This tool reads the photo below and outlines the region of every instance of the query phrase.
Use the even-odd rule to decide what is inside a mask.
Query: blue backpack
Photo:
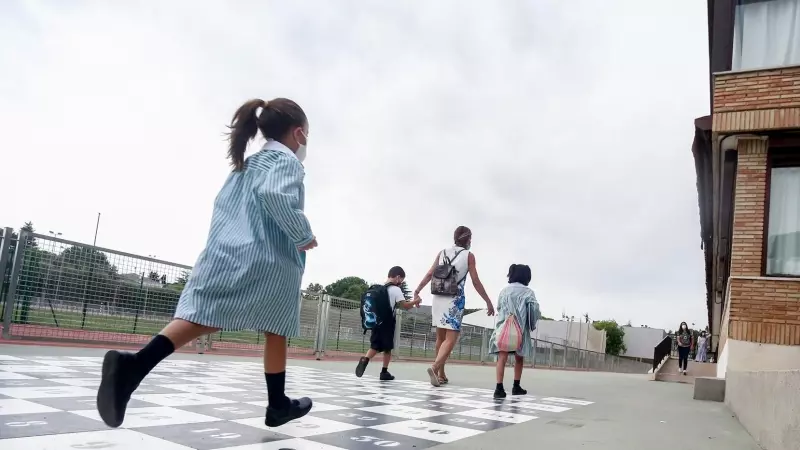
[[[372,330],[377,328],[386,322],[392,321],[392,309],[389,304],[388,288],[391,284],[383,285],[372,285],[361,298],[361,314],[362,326],[365,335],[367,330]]]

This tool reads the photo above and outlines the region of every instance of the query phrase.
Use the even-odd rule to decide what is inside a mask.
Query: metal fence
[[[7,227],[0,238],[0,270],[3,275],[0,293],[0,310],[2,314],[2,336],[6,339],[33,339],[116,345],[123,344],[144,345],[170,321],[192,267],[24,231],[17,234]],[[320,358],[364,354],[369,348],[369,336],[362,331],[358,301],[334,297],[317,292],[302,292],[299,336],[289,339],[289,353],[311,355]],[[531,362],[532,366],[635,373],[646,373],[651,365],[628,359],[534,339],[535,357]],[[398,311],[394,357],[401,359],[433,360],[436,352],[436,333],[430,315],[412,310]],[[216,350],[258,352],[263,348],[263,334],[251,331],[220,331],[191,344],[201,352]],[[487,350],[490,330],[464,325],[459,340],[451,355],[451,360],[480,363],[493,361]]]

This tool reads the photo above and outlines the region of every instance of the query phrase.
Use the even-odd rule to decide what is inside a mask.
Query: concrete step
[[[720,402],[724,402],[726,381],[724,378],[708,377],[696,377],[694,385],[694,399]]]
[[[656,378],[657,381],[673,382],[690,384],[694,384],[696,377],[716,377],[716,364],[708,363],[701,363],[690,361],[687,368],[687,374],[684,375],[678,371],[678,358],[670,358],[661,369]]]

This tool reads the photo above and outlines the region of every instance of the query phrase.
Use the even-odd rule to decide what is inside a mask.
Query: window
[[[767,239],[766,275],[800,276],[800,149],[794,149],[786,152],[775,153],[771,159],[769,195],[769,209]]]
[[[738,0],[735,12],[732,70],[740,70],[775,67],[800,64],[800,0]]]

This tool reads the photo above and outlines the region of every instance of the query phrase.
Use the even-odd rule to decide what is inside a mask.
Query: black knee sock
[[[289,406],[290,400],[285,394],[285,383],[286,371],[274,374],[269,374],[265,373],[268,395],[268,403],[270,407],[278,409],[283,409]]]
[[[165,336],[159,334],[152,339],[146,346],[136,353],[137,371],[136,375],[143,379],[156,365],[175,351],[174,344]]]

